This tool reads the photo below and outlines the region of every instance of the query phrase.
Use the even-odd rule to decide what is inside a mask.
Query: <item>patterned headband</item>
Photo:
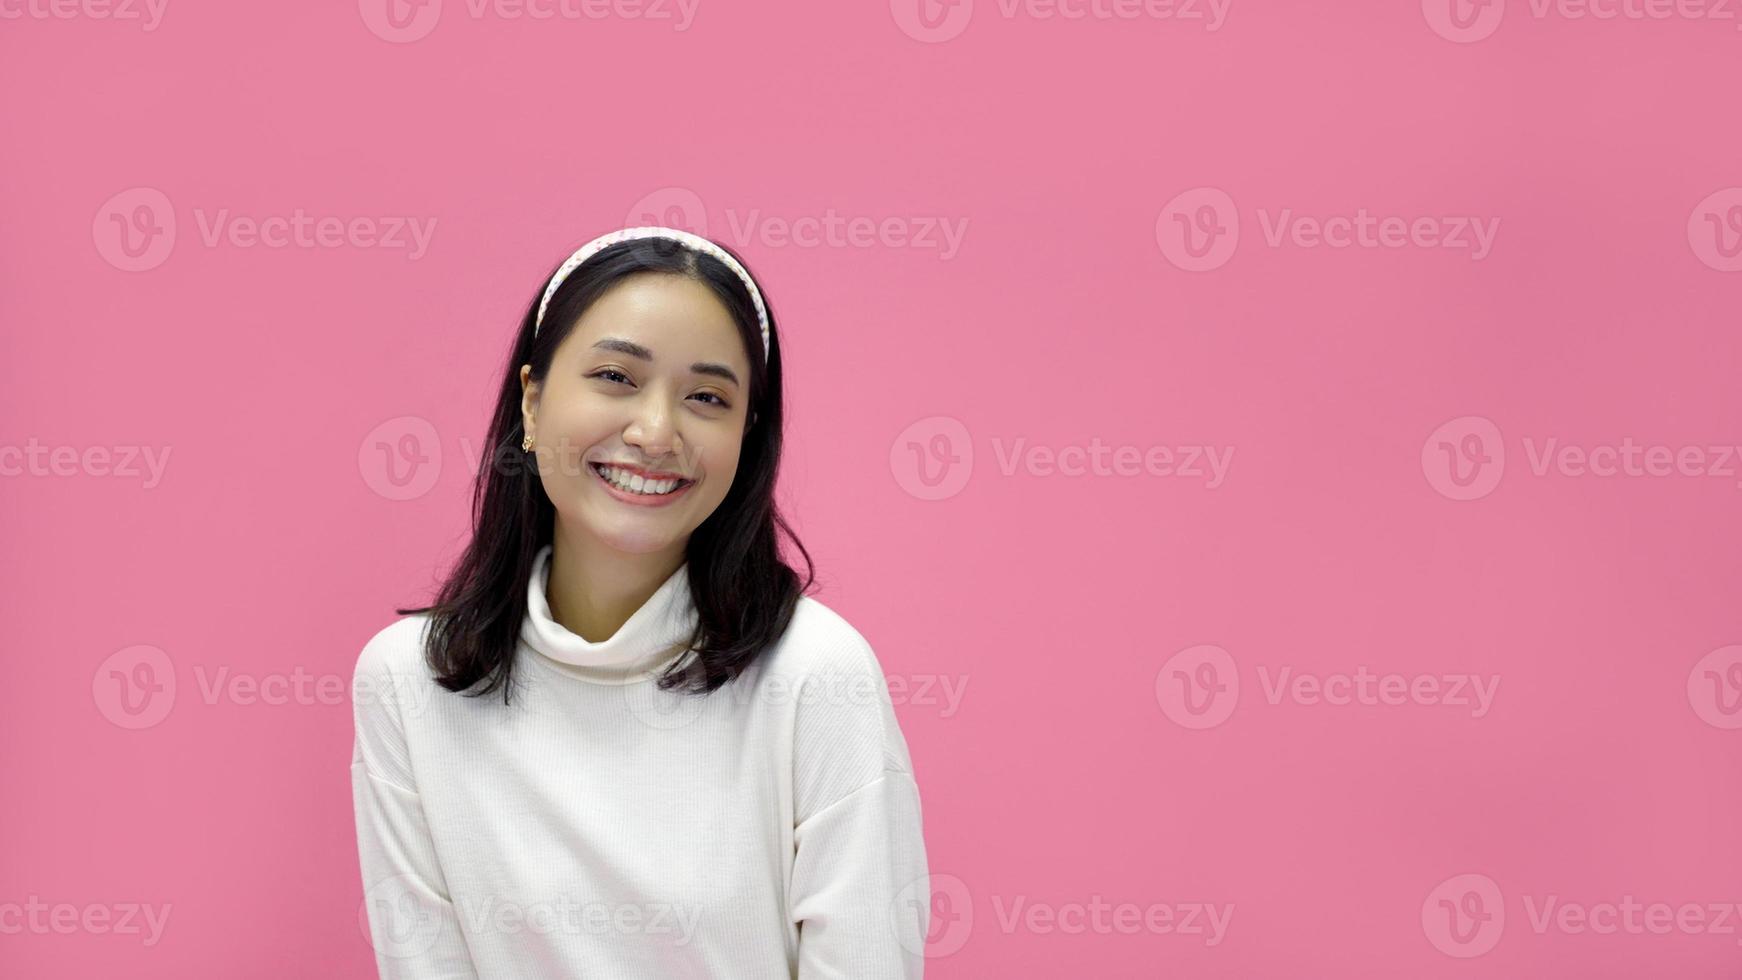
[[[552,297],[566,277],[596,253],[612,245],[629,240],[658,237],[674,240],[693,250],[707,254],[724,264],[741,280],[752,300],[757,314],[765,361],[769,357],[770,343],[768,319],[762,296],[746,269],[732,256],[708,239],[682,230],[658,226],[642,226],[617,230],[600,236],[582,246],[569,256],[557,270],[545,289],[539,306],[534,332],[535,337]]]

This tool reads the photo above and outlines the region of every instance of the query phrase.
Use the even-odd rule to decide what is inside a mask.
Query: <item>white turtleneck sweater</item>
[[[651,675],[686,651],[660,652],[687,635],[696,618],[685,564],[605,642],[587,642],[552,619],[546,594],[549,545],[535,559],[516,662],[514,701],[450,693],[433,683],[420,649],[427,613],[399,619],[370,638],[356,662],[352,781],[367,926],[381,977],[627,980],[877,980],[921,977],[930,899],[917,784],[879,662],[864,637],[820,601],[802,596],[786,634],[737,679],[702,699],[658,690]]]

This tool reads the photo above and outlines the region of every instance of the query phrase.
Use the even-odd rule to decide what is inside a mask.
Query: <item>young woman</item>
[[[365,644],[356,666],[352,780],[367,925],[383,978],[805,978],[921,978],[930,899],[917,783],[879,663],[863,635],[817,599],[802,580],[779,556],[776,529],[793,537],[773,502],[783,423],[779,334],[758,285],[734,254],[710,240],[669,228],[629,228],[594,239],[562,263],[527,308],[489,427],[490,460],[474,488],[473,539],[431,606],[407,610]]]

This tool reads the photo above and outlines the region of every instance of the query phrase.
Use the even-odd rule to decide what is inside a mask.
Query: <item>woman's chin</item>
[[[596,540],[615,551],[626,554],[650,554],[668,550],[683,539],[669,527],[650,526],[660,522],[650,519],[637,519],[633,515],[613,520],[589,522],[587,526]]]

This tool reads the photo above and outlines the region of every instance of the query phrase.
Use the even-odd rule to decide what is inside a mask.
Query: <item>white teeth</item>
[[[601,466],[596,469],[609,482],[620,489],[630,492],[647,495],[662,495],[673,491],[681,481],[673,479],[657,480],[648,480],[639,474],[634,474],[606,466]]]

